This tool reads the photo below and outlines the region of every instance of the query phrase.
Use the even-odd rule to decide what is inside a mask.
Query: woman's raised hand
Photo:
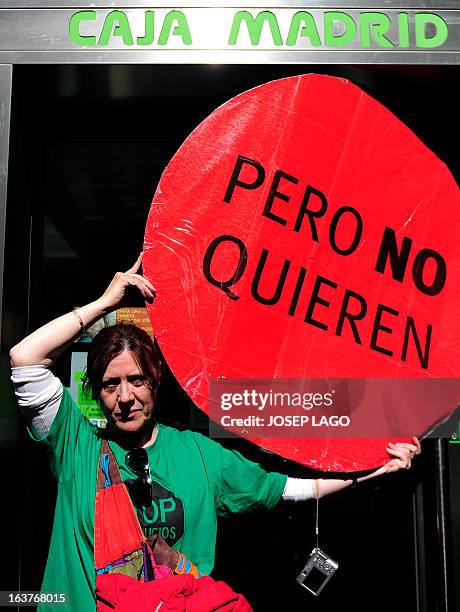
[[[13,367],[43,364],[47,366],[51,365],[63,350],[67,346],[76,339],[81,332],[81,326],[87,328],[107,313],[117,308],[125,296],[128,287],[134,286],[148,302],[155,298],[155,290],[152,284],[138,272],[142,262],[143,253],[141,253],[133,266],[125,272],[117,272],[110,284],[104,293],[98,300],[91,302],[53,320],[33,332],[11,349],[10,354],[11,363]]]
[[[132,267],[125,272],[117,272],[104,293],[98,301],[106,311],[112,311],[122,302],[126,294],[128,287],[132,286],[137,288],[146,301],[153,301],[156,295],[155,289],[149,280],[140,274],[138,274],[143,258],[143,252],[141,252],[138,258]]]
[[[394,443],[389,442],[386,450],[393,458],[388,461],[383,467],[386,468],[386,473],[394,472],[400,469],[410,469],[412,460],[415,456],[421,453],[421,446],[419,440],[415,437],[412,438],[412,443]]]
[[[421,453],[421,446],[419,440],[414,436],[411,443],[404,442],[400,443],[395,443],[389,442],[386,449],[387,452],[392,458],[380,468],[368,475],[358,479],[359,482],[381,475],[397,471],[401,469],[410,469],[413,458]]]

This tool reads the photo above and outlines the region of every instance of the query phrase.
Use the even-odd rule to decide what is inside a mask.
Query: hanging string
[[[317,493],[316,502],[316,511],[315,526],[316,544],[316,548],[319,548],[319,480],[317,480],[316,483],[316,495]]]

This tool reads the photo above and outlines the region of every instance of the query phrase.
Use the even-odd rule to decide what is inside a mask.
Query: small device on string
[[[317,495],[315,529],[316,541],[316,545],[313,549],[304,567],[296,578],[297,582],[304,588],[314,595],[318,596],[337,569],[339,564],[323,551],[319,547],[319,497]]]

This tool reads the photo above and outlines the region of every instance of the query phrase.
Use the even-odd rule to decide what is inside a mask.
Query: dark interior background
[[[460,175],[457,83],[460,71],[458,66],[329,66],[325,65],[183,66],[177,65],[113,66],[95,65],[29,66],[14,66],[5,263],[2,371],[7,372],[6,351],[28,331],[54,317],[98,296],[117,270],[126,268],[142,247],[144,229],[152,196],[162,171],[188,134],[219,105],[241,92],[275,78],[309,72],[319,72],[349,78],[387,106],[421,138],[449,167],[458,181]],[[334,609],[416,611],[434,612],[440,608],[439,565],[436,516],[435,441],[425,441],[423,455],[410,473],[400,473],[375,483],[337,494],[320,502],[320,544],[341,566],[320,598],[314,598],[294,582],[314,544],[314,503],[282,504],[274,512],[236,517],[220,523],[215,574],[246,595],[257,612],[276,609],[329,611]],[[40,589],[54,512],[55,485],[48,470],[46,452],[29,441],[17,416],[10,388],[5,381],[1,392],[3,432],[0,453],[6,476],[3,482],[5,544],[9,561],[2,578],[2,589]],[[207,419],[196,411],[170,374],[161,399],[164,419],[185,424],[192,419],[198,429],[207,430]],[[452,492],[449,509],[453,525],[449,533],[450,572],[458,568],[460,502],[455,483],[460,475],[458,446],[448,447]],[[240,440],[224,442],[270,469],[307,478],[315,472],[262,451]],[[64,356],[56,369],[68,385],[68,359]]]

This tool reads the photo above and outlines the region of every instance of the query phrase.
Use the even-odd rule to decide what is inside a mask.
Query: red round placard
[[[459,189],[445,165],[390,111],[347,80],[319,75],[304,75],[270,82],[240,95],[218,108],[189,136],[165,170],[152,202],[145,235],[143,272],[154,282],[158,295],[149,312],[158,341],[169,366],[191,399],[209,415],[208,381],[215,378],[318,379],[454,379],[459,371],[458,345],[460,326],[456,305],[459,288],[459,249],[457,235],[460,213]],[[295,461],[324,470],[347,471],[372,468],[387,461],[386,439],[378,439],[378,426],[368,439],[333,439],[293,438],[252,439],[263,447]],[[409,420],[412,434],[420,434],[456,406],[441,402]],[[405,409],[383,404],[369,417],[377,423]]]

